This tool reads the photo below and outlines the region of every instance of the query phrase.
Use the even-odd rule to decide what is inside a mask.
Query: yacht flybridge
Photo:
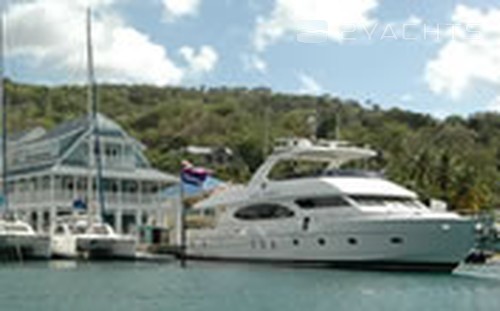
[[[342,168],[352,161],[358,162],[377,156],[375,151],[350,145],[346,142],[330,141],[312,141],[304,139],[281,140],[275,151],[257,171],[247,186],[230,188],[198,203],[194,208],[213,209],[215,217],[212,227],[187,231],[186,257],[191,259],[304,264],[362,268],[451,271],[465,258],[473,245],[473,222],[453,213],[432,211],[419,201],[415,193],[376,174],[361,170],[347,170]]]

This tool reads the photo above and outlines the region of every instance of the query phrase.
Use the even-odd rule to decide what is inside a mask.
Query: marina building
[[[9,207],[24,219],[29,221],[38,231],[48,231],[56,215],[70,213],[76,208],[83,208],[98,211],[99,207],[97,179],[97,160],[94,140],[98,134],[100,144],[102,169],[102,184],[104,203],[104,214],[106,221],[112,225],[119,234],[133,232],[137,226],[147,223],[158,225],[166,223],[167,207],[161,196],[162,189],[177,182],[177,178],[153,168],[144,154],[146,147],[128,134],[116,122],[101,114],[97,114],[97,134],[94,135],[91,124],[87,116],[65,122],[48,131],[42,128],[36,128],[11,135],[8,141],[7,161],[8,173],[8,193]]]

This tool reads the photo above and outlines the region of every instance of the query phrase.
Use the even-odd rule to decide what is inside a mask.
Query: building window
[[[63,226],[58,226],[55,231],[55,234],[58,235],[62,235],[66,232],[65,231]]]
[[[280,205],[274,204],[259,204],[241,208],[234,214],[234,217],[243,220],[264,220],[285,218],[289,218],[294,216],[294,212],[286,207]]]

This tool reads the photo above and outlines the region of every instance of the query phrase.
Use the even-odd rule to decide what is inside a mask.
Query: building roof
[[[11,147],[8,151],[9,162],[8,167],[11,177],[23,175],[39,174],[45,171],[50,171],[63,174],[82,175],[89,175],[88,162],[88,146],[85,150],[81,145],[90,136],[91,122],[87,115],[65,122],[48,131],[38,128],[18,133],[11,137]],[[129,135],[114,121],[101,114],[97,114],[97,121],[98,131],[101,136],[108,138],[112,141],[119,140],[131,147],[132,153],[127,153],[124,166],[104,165],[103,171],[104,177],[123,179],[147,180],[171,183],[177,182],[177,177],[164,173],[152,168],[142,152],[145,148],[141,143]],[[121,150],[115,143],[114,147],[110,147],[109,155],[103,151],[104,156],[116,156]],[[87,155],[82,157],[82,152]]]
[[[179,178],[173,175],[161,172],[161,171],[151,168],[137,168],[133,170],[113,170],[107,169],[103,170],[103,178],[123,179],[138,180],[142,180],[155,181],[167,183],[175,183],[179,182]],[[53,173],[64,175],[73,175],[88,176],[89,172],[89,169],[82,167],[76,167],[65,165],[55,166],[51,169]],[[93,175],[97,173],[93,169],[91,173]]]
[[[28,141],[39,138],[40,137],[46,134],[46,130],[44,128],[40,127],[36,127],[31,129],[15,132],[13,133],[8,136],[8,141],[15,142],[23,142]]]
[[[90,122],[89,117],[86,115],[75,119],[64,122],[47,132],[43,136],[39,137],[36,141],[46,140],[59,137],[67,134],[71,132],[82,131],[90,129]],[[97,124],[99,132],[109,134],[120,135],[124,133],[123,128],[114,121],[102,114],[98,113],[97,116]]]

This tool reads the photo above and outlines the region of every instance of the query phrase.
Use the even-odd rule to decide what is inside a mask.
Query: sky
[[[268,87],[277,92],[318,95],[327,94],[368,104],[377,104],[385,108],[397,107],[444,117],[454,114],[465,115],[481,111],[500,111],[500,0],[352,0],[348,1],[336,0],[0,0],[0,7],[6,15],[6,75],[16,81],[40,84],[67,84],[84,82],[86,74],[85,31],[85,9],[92,6],[93,40],[96,75],[99,82],[113,83],[194,86],[225,86]]]

